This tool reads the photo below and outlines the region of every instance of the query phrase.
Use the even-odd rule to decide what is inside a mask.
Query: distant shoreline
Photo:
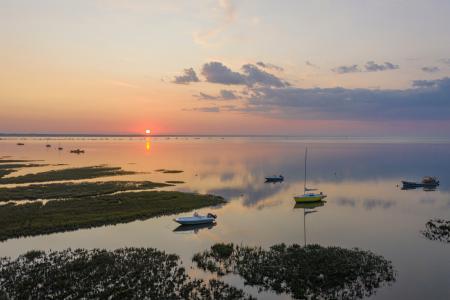
[[[362,139],[377,140],[381,139],[390,140],[401,139],[436,140],[450,140],[450,137],[440,136],[312,136],[290,135],[281,135],[269,134],[265,135],[249,134],[147,134],[118,134],[74,133],[0,133],[0,138],[17,137],[29,138],[38,137],[47,137],[52,138],[59,137],[104,138],[108,137],[117,138],[134,138],[157,137],[212,137],[245,138],[285,138],[308,139],[332,139],[353,140]]]

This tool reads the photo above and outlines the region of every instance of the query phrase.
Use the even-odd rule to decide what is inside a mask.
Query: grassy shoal
[[[99,166],[90,166],[88,167],[69,168],[58,170],[51,170],[49,171],[13,177],[4,178],[0,178],[0,184],[18,184],[23,183],[46,182],[52,181],[71,180],[90,179],[99,177],[134,174],[136,173],[131,171],[126,171],[119,167]]]
[[[185,299],[196,300],[231,299],[235,300],[244,299],[256,299],[247,295],[241,290],[218,280],[212,279],[208,281],[192,278],[181,262],[178,256],[150,248],[123,248],[112,251],[97,249],[90,250],[80,249],[47,252],[31,251],[14,259],[0,257],[0,299],[162,299],[181,300]]]
[[[203,207],[221,204],[226,201],[221,197],[210,195],[203,195],[192,193],[185,193],[173,191],[144,191],[140,192],[128,192],[110,195],[62,200],[49,200],[45,205],[41,202],[37,202],[20,205],[8,204],[0,206],[0,241],[18,237],[29,236],[74,230],[112,224],[122,223],[159,216],[184,212]]]
[[[75,183],[71,182],[46,184],[33,184],[26,186],[21,186],[9,188],[0,188],[0,201],[21,200],[51,199],[74,198],[103,195],[122,191],[141,190],[151,189],[159,187],[172,186],[172,184],[151,182],[149,181],[108,181],[106,182],[83,182]]]
[[[1,161],[0,159],[0,178],[5,176],[16,171],[21,168],[31,167],[35,167],[46,166],[45,164],[35,164],[15,163],[3,163],[2,159]]]

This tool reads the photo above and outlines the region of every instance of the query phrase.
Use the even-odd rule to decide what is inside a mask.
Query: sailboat
[[[306,203],[322,201],[327,196],[321,192],[319,193],[308,192],[316,189],[309,189],[306,187],[307,169],[306,171],[307,159],[307,147],[305,150],[305,160],[304,181],[304,194],[296,196],[294,196],[294,200],[298,203]]]

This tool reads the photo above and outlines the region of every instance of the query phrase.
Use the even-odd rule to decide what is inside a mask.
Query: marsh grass
[[[186,183],[184,181],[174,180],[173,180],[164,181],[167,183],[170,184],[182,184]]]
[[[61,200],[50,200],[45,205],[41,202],[35,202],[19,205],[8,204],[0,206],[0,240],[6,240],[12,238],[76,230],[82,228],[88,228],[147,219],[153,217],[184,212],[203,207],[221,204],[225,202],[223,198],[218,196],[170,191],[142,191],[138,192],[127,192],[109,195]]]
[[[21,168],[48,166],[45,164],[37,164],[29,163],[31,164],[21,163],[1,163],[4,162],[0,160],[1,164],[0,165],[0,178],[7,175],[12,173],[16,171]]]
[[[99,166],[91,166],[87,167],[71,168],[57,170],[51,170],[49,171],[13,177],[4,178],[0,178],[0,184],[17,184],[26,183],[45,182],[67,180],[72,180],[89,179],[108,176],[127,175],[137,173],[130,171],[125,171],[119,167]]]
[[[104,182],[87,182],[73,183],[69,182],[65,183],[41,184],[33,184],[26,186],[21,186],[10,188],[0,188],[0,201],[21,200],[52,199],[73,198],[104,195],[122,191],[141,190],[151,189],[161,187],[171,186],[171,184],[161,183],[146,181],[139,182],[131,181],[108,181]]]
[[[429,220],[426,224],[426,228],[422,233],[423,236],[430,240],[441,241],[441,242],[450,243],[450,221],[441,219],[431,219],[433,220]]]
[[[371,252],[357,249],[346,249],[338,247],[324,247],[317,245],[309,245],[304,247],[297,245],[287,246],[283,244],[276,245],[267,250],[257,247],[242,247],[231,244],[215,244],[208,250],[194,255],[193,260],[199,268],[218,274],[219,276],[231,273],[237,274],[244,278],[247,285],[256,286],[261,290],[271,290],[277,293],[288,293],[297,299],[354,299],[367,297],[375,293],[376,289],[391,282],[395,281],[395,273],[391,262]]]
[[[8,159],[10,158],[6,159],[2,158],[0,159],[0,163],[19,163],[30,162],[34,162],[37,160],[30,160],[14,159]]]
[[[208,282],[198,279],[191,278],[181,264],[178,256],[173,254],[167,254],[152,248],[124,248],[111,251],[96,249],[90,250],[80,249],[46,253],[41,251],[33,251],[20,256],[15,261],[8,258],[0,258],[0,291],[4,293],[5,298],[19,299],[174,299],[210,300],[217,299],[253,299],[240,290],[221,281],[213,279]]]
[[[158,169],[154,171],[157,172],[168,174],[172,174],[185,172],[182,170],[178,170],[162,169]]]

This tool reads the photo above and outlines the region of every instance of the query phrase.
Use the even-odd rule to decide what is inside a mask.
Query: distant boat
[[[216,215],[209,213],[205,216],[200,215],[196,213],[194,213],[194,215],[190,217],[181,217],[174,219],[174,221],[182,225],[192,225],[205,224],[209,224],[214,223],[217,217]]]
[[[58,150],[63,150],[63,148],[62,147],[58,147]]]
[[[321,192],[319,193],[307,193],[307,191],[315,190],[313,189],[308,189],[306,186],[307,170],[306,172],[307,160],[307,147],[305,150],[305,156],[304,183],[304,194],[296,196],[294,196],[294,200],[298,203],[306,203],[322,201],[323,199],[327,197],[326,195]]]
[[[85,151],[84,150],[76,149],[75,150],[71,150],[70,153],[73,153],[78,154],[85,153]]]
[[[25,144],[23,143],[17,143],[18,146],[23,146]]]
[[[52,146],[49,144],[47,144],[46,147],[49,148]]]
[[[284,181],[284,177],[282,175],[276,176],[275,175],[273,176],[265,177],[266,182],[276,183],[277,182],[282,182]]]
[[[411,189],[423,187],[426,188],[436,188],[440,184],[439,180],[435,177],[427,176],[425,176],[420,183],[407,181],[402,181],[403,187],[403,189]]]

